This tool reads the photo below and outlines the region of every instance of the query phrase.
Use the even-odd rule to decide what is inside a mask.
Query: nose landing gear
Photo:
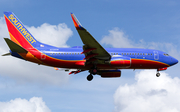
[[[159,71],[156,75],[158,78],[160,75]]]
[[[159,68],[158,67],[156,76],[159,77],[160,77],[160,75],[159,71],[162,71],[167,69],[167,67],[163,67],[165,68]]]
[[[160,72],[159,74],[160,69],[157,69],[156,77],[160,77]]]

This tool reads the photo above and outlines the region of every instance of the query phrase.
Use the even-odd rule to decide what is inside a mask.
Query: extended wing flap
[[[7,38],[4,38],[4,39],[8,45],[10,49],[12,52],[23,53],[27,53],[28,51],[22,47],[11,40]]]
[[[71,13],[71,16],[73,20],[75,26],[80,36],[83,43],[84,43],[83,50],[84,50],[83,53],[84,53],[86,57],[85,59],[89,59],[89,57],[91,58],[95,58],[103,60],[110,60],[111,57],[109,53],[100,45],[88,31],[84,28],[82,26],[75,16],[75,15]]]
[[[101,58],[99,57],[109,59],[110,58],[110,54],[97,42],[89,32],[84,29],[85,30],[77,30],[80,36],[82,41],[83,41],[84,45],[83,49],[85,50],[93,48],[97,48],[96,49],[91,51],[94,53],[96,53],[100,54],[96,56],[98,57]]]

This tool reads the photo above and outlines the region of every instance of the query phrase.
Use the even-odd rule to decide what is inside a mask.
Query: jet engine
[[[119,70],[102,70],[98,71],[97,75],[98,73],[101,77],[106,78],[120,77],[121,75],[121,71]]]

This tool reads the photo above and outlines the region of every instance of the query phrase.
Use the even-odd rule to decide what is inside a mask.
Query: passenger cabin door
[[[159,59],[159,56],[158,51],[154,51],[154,59],[157,60]]]

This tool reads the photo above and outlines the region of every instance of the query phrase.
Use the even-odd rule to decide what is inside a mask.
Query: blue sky
[[[156,70],[122,70],[122,78],[105,79],[95,76],[92,82],[88,82],[86,79],[88,72],[78,74],[69,76],[68,73],[61,71],[55,71],[52,67],[41,66],[10,57],[0,57],[0,105],[0,111],[8,111],[8,112],[21,110],[24,112],[57,112],[61,111],[66,112],[72,111],[77,112],[81,111],[86,112],[97,112],[101,111],[106,112],[127,112],[131,111],[138,112],[144,112],[144,110],[151,112],[165,112],[170,110],[173,112],[180,111],[179,104],[180,98],[179,100],[180,89],[179,64],[169,68],[165,71],[161,72],[161,77],[155,78]],[[3,11],[12,11],[27,27],[34,36],[38,40],[48,44],[52,44],[61,47],[83,46],[83,44],[75,28],[71,18],[70,13],[73,12],[84,27],[105,47],[132,47],[151,48],[161,50],[166,52],[180,60],[180,55],[179,51],[180,45],[180,2],[177,0],[135,0],[90,0],[55,0],[51,1],[45,0],[0,0],[0,10],[1,14],[0,23],[0,53],[2,54],[8,52],[8,48],[3,39],[3,37],[9,37],[3,16]],[[156,109],[152,107],[159,105]]]

